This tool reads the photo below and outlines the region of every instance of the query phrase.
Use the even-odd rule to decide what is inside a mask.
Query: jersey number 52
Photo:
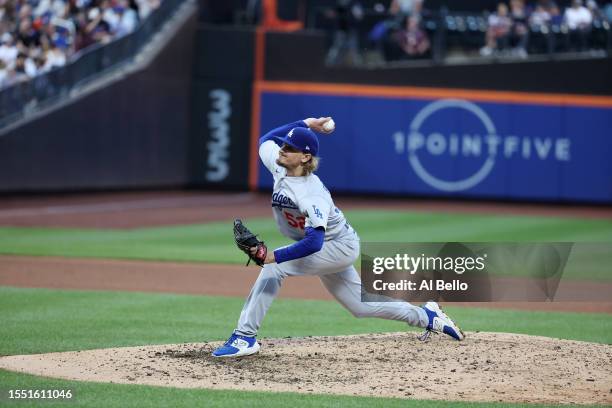
[[[284,215],[287,220],[288,223],[291,227],[296,228],[304,229],[305,221],[305,217],[301,216],[296,217],[290,213],[288,212],[284,212]]]

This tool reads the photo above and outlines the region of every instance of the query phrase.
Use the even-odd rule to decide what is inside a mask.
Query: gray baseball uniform
[[[375,317],[406,322],[411,326],[426,327],[428,323],[426,312],[420,307],[404,302],[362,302],[360,277],[353,265],[359,256],[360,250],[359,237],[346,220],[343,214],[334,204],[330,194],[318,177],[313,174],[302,177],[288,177],[284,168],[276,163],[280,147],[270,140],[261,144],[259,154],[264,164],[274,177],[274,187],[272,202],[274,217],[281,233],[294,241],[304,238],[304,227],[325,227],[325,237],[322,249],[311,255],[278,264],[274,263],[264,265],[243,307],[235,333],[247,336],[255,336],[269,307],[280,289],[283,279],[289,276],[317,275],[326,288],[336,299],[356,317]]]

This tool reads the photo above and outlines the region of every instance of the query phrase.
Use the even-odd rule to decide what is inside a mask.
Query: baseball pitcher
[[[215,357],[236,357],[249,355],[259,352],[260,346],[255,337],[267,311],[280,289],[283,279],[293,276],[316,275],[331,294],[356,317],[374,317],[402,321],[412,326],[426,328],[424,339],[432,332],[441,332],[461,341],[465,336],[456,324],[442,311],[436,302],[428,302],[421,307],[404,302],[361,302],[361,286],[360,277],[353,265],[360,253],[360,241],[356,232],[348,222],[340,209],[335,206],[329,191],[315,174],[318,164],[319,142],[315,132],[326,134],[334,132],[334,123],[330,117],[320,117],[291,123],[272,130],[259,139],[259,156],[274,179],[273,193],[271,202],[274,218],[281,233],[296,243],[271,251],[237,219],[234,225],[235,242],[254,262],[263,267],[248,297],[240,315],[236,329],[224,345],[218,348],[211,354]]]

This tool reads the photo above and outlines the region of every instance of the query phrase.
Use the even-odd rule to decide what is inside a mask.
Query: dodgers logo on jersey
[[[321,211],[314,205],[312,205],[314,212],[317,218],[322,219],[323,219],[323,215]]]
[[[275,192],[272,196],[272,207],[284,208],[291,209],[298,209],[298,206],[288,197],[281,192]]]

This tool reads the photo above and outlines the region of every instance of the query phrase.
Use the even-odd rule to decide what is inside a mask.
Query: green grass
[[[0,227],[0,254],[38,255],[184,261],[200,261],[216,263],[242,263],[243,259],[236,252],[231,231],[231,224],[225,221],[207,224],[126,230],[109,230]],[[365,210],[347,212],[348,217],[363,241],[380,242],[446,242],[451,241],[476,242],[499,241],[504,242],[529,241],[612,242],[612,221],[519,216],[499,216],[464,214],[428,213]],[[290,242],[281,236],[271,218],[246,219],[247,226],[259,234],[273,248]]]
[[[244,299],[224,297],[114,292],[70,291],[0,287],[1,330],[0,335],[0,355],[37,353],[107,347],[223,340],[232,331]],[[454,407],[517,407],[517,404],[484,404],[374,398],[231,391],[189,390],[145,386],[92,383],[58,380],[0,371],[0,405],[39,406],[22,402],[9,403],[5,398],[8,389],[71,389],[75,396],[74,402],[58,403],[44,402],[53,406],[124,407],[157,406],[285,407],[289,406],[310,407]],[[612,318],[606,314],[549,313],[447,307],[448,311],[467,331],[478,330],[512,332],[608,343],[612,343]],[[260,334],[260,338],[272,337],[368,333],[407,330],[405,324],[377,319],[356,319],[335,302],[277,299],[271,308]]]
[[[135,345],[195,342],[225,339],[234,328],[243,303],[242,298],[117,292],[71,291],[0,287],[0,310],[2,310],[0,338],[0,355],[24,354]],[[534,312],[504,310],[446,307],[466,331],[476,330],[521,333],[612,344],[612,317],[608,314]],[[377,319],[355,319],[335,301],[276,299],[259,334],[259,338],[272,337],[319,335],[339,335],[407,330],[407,326],[400,322]]]
[[[612,262],[612,221],[515,216],[497,216],[465,214],[427,213],[364,210],[349,212],[348,216],[364,242],[489,242],[553,241],[578,242],[603,242],[607,244],[573,251],[564,273],[565,278],[612,281],[612,272],[600,266]],[[174,261],[188,261],[238,264],[244,262],[244,257],[235,249],[230,222],[216,222],[210,224],[148,228],[132,230],[113,230],[0,227],[0,254],[63,256]],[[272,219],[268,218],[246,220],[249,227],[261,235],[271,248],[287,244],[288,240],[280,235]],[[524,268],[502,269],[503,274],[520,276],[528,271]]]
[[[98,407],[195,407],[199,406],[212,407],[247,407],[260,408],[277,407],[281,408],[292,407],[346,407],[351,408],[366,407],[451,408],[483,408],[487,407],[502,408],[515,408],[522,405],[516,404],[488,403],[472,403],[384,398],[297,394],[292,393],[250,392],[223,390],[184,389],[131,385],[79,382],[51,379],[13,373],[0,370],[0,382],[3,394],[8,395],[8,389],[70,389],[74,395],[73,402],[45,402],[41,404],[18,402],[9,402],[0,394],[0,404],[19,407],[58,406],[73,407],[77,406]],[[525,405],[529,407],[557,407],[557,405]]]

